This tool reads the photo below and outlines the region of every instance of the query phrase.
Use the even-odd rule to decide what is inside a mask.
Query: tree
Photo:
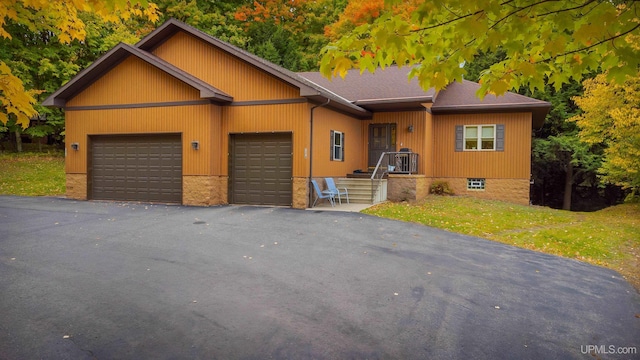
[[[279,64],[293,71],[306,71],[318,68],[318,53],[330,41],[324,35],[325,27],[336,21],[347,4],[347,0],[265,0],[263,1],[254,1],[238,8],[234,15],[236,20],[243,23],[249,34],[247,46],[242,46],[250,51],[262,46],[263,41],[271,40],[281,59],[290,59]],[[282,33],[276,37],[280,39],[266,39],[263,35],[253,39],[253,34],[258,34],[265,28],[272,28],[281,29]],[[292,55],[297,52],[297,61],[291,61]],[[276,43],[283,40],[287,40],[283,47]],[[295,64],[292,69],[288,64]],[[286,53],[281,53],[282,49]]]
[[[247,3],[247,0],[207,1],[185,0],[155,0],[162,15],[162,21],[167,20],[170,18],[175,18],[184,22],[222,40],[241,47],[246,46],[248,39],[244,28],[239,22],[235,20],[233,15],[238,7]]]
[[[640,71],[633,76],[628,76],[623,84],[612,83],[605,74],[601,74],[592,79],[584,81],[585,93],[581,96],[574,97],[574,100],[584,113],[569,119],[576,122],[580,129],[579,136],[581,140],[588,144],[600,144],[605,146],[603,163],[599,170],[603,182],[616,184],[631,190],[633,194],[637,194],[640,189]]]
[[[0,2],[0,38],[7,39],[13,39],[12,35],[8,28],[13,25],[25,27],[30,32],[38,35],[53,36],[62,44],[70,44],[73,40],[83,41],[86,36],[86,26],[80,15],[83,12],[95,14],[104,22],[116,22],[121,19],[127,20],[133,17],[141,17],[151,21],[156,21],[158,17],[156,5],[144,0],[119,1],[115,0],[76,0],[72,1],[62,0],[35,1],[30,0],[9,0]],[[4,61],[0,60],[0,124],[6,124],[11,120],[16,124],[24,128],[28,126],[31,118],[37,115],[34,105],[37,101],[35,95],[41,93],[43,89],[26,88],[22,80],[14,74],[13,69]]]
[[[371,24],[360,25],[347,35],[324,48],[320,69],[325,76],[345,76],[347,70],[354,67],[373,72],[379,67],[385,67],[393,64],[414,66],[409,77],[416,77],[423,88],[435,87],[438,91],[453,81],[460,81],[467,70],[459,65],[470,62],[478,53],[495,51],[499,48],[505,52],[505,59],[493,65],[481,75],[478,95],[482,97],[487,93],[502,94],[509,90],[525,86],[532,91],[542,90],[547,82],[559,89],[571,79],[580,80],[584,75],[599,70],[608,70],[608,78],[622,84],[625,77],[636,73],[640,62],[640,52],[637,46],[640,30],[640,4],[636,1],[609,1],[583,0],[579,2],[527,0],[508,0],[501,2],[490,0],[469,1],[459,0],[425,1],[409,16],[393,13],[390,8],[400,0],[386,0],[385,12]]]
[[[572,206],[572,201],[573,187],[578,177],[585,179],[589,179],[591,174],[595,174],[595,170],[600,166],[601,160],[601,154],[586,143],[580,142],[574,131],[573,133],[564,133],[557,136],[550,136],[544,139],[535,139],[534,144],[533,157],[535,176],[544,180],[545,175],[557,169],[561,169],[564,173],[564,186],[562,190],[562,209],[567,210],[571,210]],[[544,166],[539,166],[539,164],[544,164]]]
[[[302,63],[302,55],[294,36],[291,32],[271,21],[265,22],[255,22],[247,29],[248,43],[246,47],[248,51],[269,61],[293,71],[297,71],[306,70]]]
[[[382,15],[386,9],[384,0],[350,0],[336,22],[325,27],[325,36],[333,41],[337,40],[343,36],[347,35],[358,26],[371,23]],[[416,10],[418,6],[423,0],[405,0],[398,4],[390,6],[389,9],[392,13],[403,17],[407,17]]]

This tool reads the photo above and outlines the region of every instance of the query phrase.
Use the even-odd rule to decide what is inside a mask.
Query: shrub
[[[431,194],[442,195],[454,195],[454,191],[450,188],[448,182],[444,181],[435,181],[431,184],[430,188],[430,192]]]

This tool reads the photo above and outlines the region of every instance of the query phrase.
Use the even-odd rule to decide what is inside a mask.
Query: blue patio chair
[[[349,200],[348,191],[346,187],[342,189],[344,189],[344,191],[340,191],[336,186],[334,181],[333,178],[325,178],[325,183],[326,181],[328,191],[332,193],[335,196],[333,197],[337,196],[339,200],[339,203],[342,204],[341,201],[341,197],[342,195],[346,195],[347,204],[349,204]],[[335,204],[335,199],[334,202]]]
[[[315,201],[313,203],[312,207],[315,207],[316,204],[319,199],[328,199],[332,207],[336,206],[335,205],[334,194],[331,192],[327,190],[324,191],[320,190],[319,186],[315,179],[310,181],[312,182],[316,195]]]

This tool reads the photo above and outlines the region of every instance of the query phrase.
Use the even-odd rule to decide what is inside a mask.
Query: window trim
[[[497,151],[497,124],[475,124],[473,125],[463,125],[463,151]],[[493,130],[493,138],[492,136],[493,143],[493,147],[490,149],[482,149],[482,140],[490,138],[482,138],[482,129],[490,126]],[[473,139],[471,138],[467,138],[466,133],[467,135],[467,128],[477,128],[477,135],[475,139],[478,145],[476,149],[468,149],[466,146],[467,139]]]
[[[333,161],[344,161],[344,133],[340,131],[335,130],[331,130],[331,143],[330,147],[331,151],[331,156],[330,160]],[[336,148],[340,148],[340,155],[342,156],[337,157],[335,156],[336,154]],[[340,145],[336,145],[336,136],[339,136]]]

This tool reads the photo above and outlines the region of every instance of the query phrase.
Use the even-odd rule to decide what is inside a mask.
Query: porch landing
[[[305,210],[318,211],[324,211],[347,212],[359,212],[374,205],[369,204],[353,203],[347,204],[346,201],[342,204],[336,203],[335,207],[332,207],[328,202],[324,201],[312,208],[308,208]]]

